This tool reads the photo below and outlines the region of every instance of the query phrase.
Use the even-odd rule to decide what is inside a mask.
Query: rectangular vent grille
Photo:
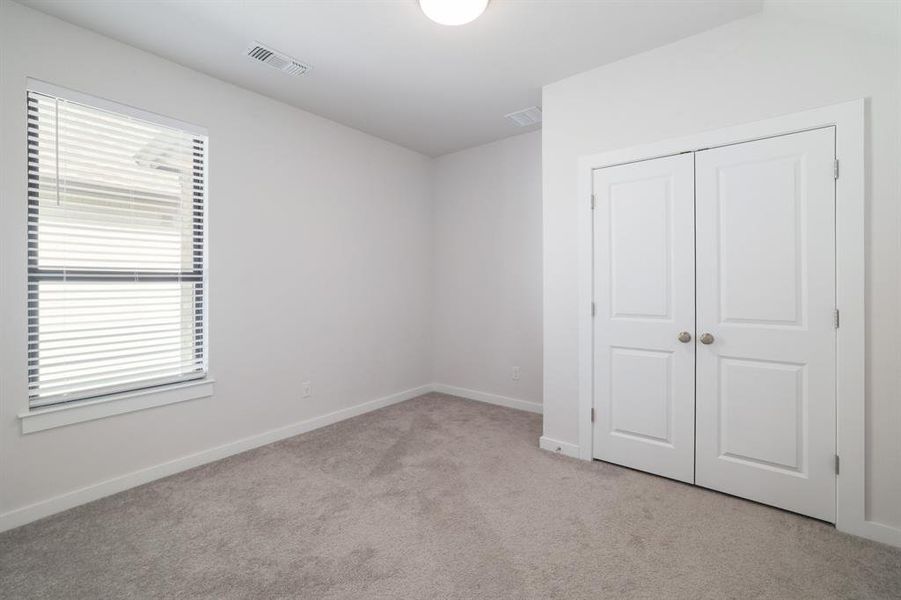
[[[540,123],[542,118],[541,109],[537,107],[531,107],[505,115],[505,117],[515,124],[518,127],[524,127]]]
[[[246,54],[251,58],[257,60],[286,73],[295,76],[303,75],[313,68],[308,64],[303,63],[284,54],[263,45],[258,42],[253,42],[247,50]]]

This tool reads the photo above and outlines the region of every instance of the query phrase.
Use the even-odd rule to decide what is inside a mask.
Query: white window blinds
[[[28,380],[30,406],[37,407],[204,377],[206,373],[205,280],[205,244],[206,136],[133,116],[135,110],[123,107],[121,113],[104,100],[101,108],[57,94],[31,90],[27,93],[28,135]]]

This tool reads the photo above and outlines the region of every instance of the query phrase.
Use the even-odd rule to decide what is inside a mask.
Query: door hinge
[[[835,474],[839,476],[840,470],[840,459],[839,455],[835,454],[834,466]]]
[[[590,415],[591,423],[594,423],[595,421],[595,408],[592,407],[591,410]]]
[[[591,304],[591,316],[594,317],[596,316],[596,305],[593,301]]]
[[[596,195],[592,194],[590,200],[590,206],[591,210],[594,210],[595,206],[595,196]]]
[[[838,179],[839,177],[839,160],[835,158],[834,163],[834,179]]]
[[[839,309],[836,308],[834,311],[834,329],[838,329],[840,325],[840,313]]]

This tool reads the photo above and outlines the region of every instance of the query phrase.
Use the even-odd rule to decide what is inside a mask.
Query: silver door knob
[[[699,341],[704,344],[708,345],[713,343],[715,338],[712,334],[704,332],[699,338]]]
[[[687,343],[691,341],[691,335],[690,333],[686,331],[681,331],[678,336],[678,340],[683,343]]]

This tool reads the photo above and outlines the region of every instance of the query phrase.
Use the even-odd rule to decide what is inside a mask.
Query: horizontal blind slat
[[[40,236],[51,236],[58,235],[77,240],[82,238],[94,240],[99,243],[102,241],[111,240],[119,241],[133,239],[135,235],[140,235],[140,243],[167,242],[180,238],[185,232],[175,232],[167,230],[160,232],[144,229],[131,234],[125,229],[120,227],[116,228],[98,225],[64,225],[60,226],[44,223],[40,224],[41,231]],[[38,231],[28,233],[28,238],[37,241],[39,236]],[[194,231],[200,232],[202,229],[194,227]],[[194,245],[203,245],[199,241]]]
[[[69,205],[55,204],[57,199],[41,195],[39,199],[43,203],[49,203],[45,206],[40,204],[36,207],[39,219],[44,214],[54,219],[65,218],[77,221],[81,224],[92,224],[98,221],[110,224],[114,223],[123,227],[144,225],[156,228],[180,226],[186,226],[192,223],[193,218],[198,218],[204,216],[199,212],[168,214],[162,211],[155,211],[139,206],[129,206],[125,203],[110,203],[106,207],[98,204],[90,205]],[[67,200],[66,194],[60,194],[60,203]]]
[[[100,397],[107,395],[139,389],[153,389],[154,387],[201,379],[206,375],[204,369],[175,375],[166,375],[150,377],[137,380],[128,380],[124,383],[109,383],[102,385],[83,385],[60,392],[48,390],[39,396],[35,395],[31,402],[32,408],[37,408],[75,401]]]
[[[105,113],[89,107],[82,108],[76,103],[67,102],[63,100],[59,106],[60,114],[70,120],[100,128],[106,128],[111,130],[128,132],[130,136],[136,138],[161,135],[170,136],[176,139],[181,139],[185,138],[196,139],[198,136],[156,124],[149,124],[140,120],[117,114]],[[41,96],[35,95],[35,101],[29,105],[29,115],[43,116],[52,118],[55,114],[55,98],[51,96]]]
[[[62,368],[59,363],[41,367],[47,372],[42,372],[39,378],[41,384],[59,381],[71,382],[84,378],[99,376],[105,376],[112,371],[119,373],[132,370],[141,370],[152,367],[159,368],[170,365],[195,364],[197,359],[189,355],[183,356],[177,350],[165,349],[161,349],[157,351],[149,350],[143,353],[123,354],[122,358],[108,359],[95,359],[72,362],[71,368]]]
[[[130,389],[139,389],[146,387],[148,380],[153,381],[163,378],[176,380],[198,371],[179,370],[171,368],[149,368],[144,370],[121,373],[110,377],[87,379],[61,384],[52,385],[32,386],[33,390],[42,390],[47,395],[67,394],[73,392],[91,392],[90,396],[99,395],[94,393],[113,386],[119,387],[122,383],[138,384],[129,386]]]
[[[67,339],[53,340],[40,339],[43,349],[40,357],[43,362],[49,358],[52,352],[56,351],[64,355],[66,359],[75,362],[69,354],[74,350],[79,350],[80,356],[92,348],[115,348],[125,350],[132,348],[149,348],[158,343],[168,344],[178,343],[180,348],[189,345],[199,346],[203,340],[189,333],[182,333],[180,329],[170,329],[162,332],[156,332],[156,335],[136,333],[113,336],[106,334]]]

